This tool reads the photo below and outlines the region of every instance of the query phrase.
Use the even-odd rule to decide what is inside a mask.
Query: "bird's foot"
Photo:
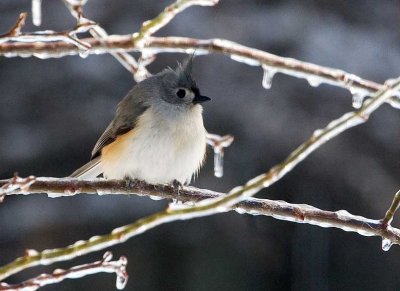
[[[127,188],[131,188],[139,181],[138,179],[134,179],[128,176],[125,176],[124,178],[126,185]]]
[[[183,184],[177,180],[175,178],[172,182],[172,187],[173,185],[175,196],[175,200],[177,204],[180,200],[179,198],[180,194],[180,190],[183,189]]]

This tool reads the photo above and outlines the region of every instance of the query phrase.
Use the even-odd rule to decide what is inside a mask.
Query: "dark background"
[[[227,213],[188,221],[180,221],[160,226],[111,249],[116,257],[127,255],[130,279],[126,290],[393,290],[400,284],[400,248],[394,245],[389,252],[382,252],[380,238],[369,238],[339,230],[291,223],[270,218]],[[43,60],[35,58],[0,58],[0,178],[8,178],[17,170],[21,176],[29,175],[63,177],[87,161],[92,147],[112,117],[117,103],[134,84],[131,75],[108,54],[83,59],[77,56]],[[180,14],[156,35],[173,35],[203,38],[224,38],[280,55],[342,69],[378,82],[400,75],[400,1],[311,1],[223,1],[215,7],[192,7]],[[235,62],[222,54],[196,57],[194,73],[202,92],[214,99],[205,106],[205,125],[209,132],[221,134],[232,133],[236,142],[226,151],[225,176],[220,180],[212,175],[212,153],[194,186],[227,192],[280,162],[316,129],[323,127],[331,120],[351,110],[351,94],[346,90],[326,85],[313,88],[304,80],[277,74],[270,90],[262,89],[262,69]],[[384,104],[364,125],[350,130],[324,145],[280,181],[256,196],[296,203],[305,203],[328,210],[345,209],[352,213],[373,218],[381,218],[399,187],[400,112]],[[6,197],[0,208],[0,265],[22,255],[25,248],[41,249],[65,246],[78,240],[109,232],[114,228],[155,212],[166,207],[167,202],[138,197],[80,195],[72,198],[51,199],[38,195]],[[100,23],[109,33],[124,34],[137,31],[143,21],[153,18],[171,1],[102,1],[89,1],[85,8],[88,17]],[[76,24],[61,1],[43,1],[43,26],[35,29],[29,20],[25,31],[49,29],[65,31]],[[42,290],[114,290],[115,276],[107,274],[99,274],[76,280],[68,280]],[[30,1],[2,0],[0,6],[0,31],[5,32],[14,24],[20,12],[30,11]],[[42,272],[99,259],[103,251],[69,262],[31,269],[12,277],[8,282],[17,282]],[[153,74],[183,58],[182,54],[161,54],[149,68]]]

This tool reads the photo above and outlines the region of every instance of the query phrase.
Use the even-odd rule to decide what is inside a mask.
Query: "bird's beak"
[[[205,96],[197,95],[196,95],[193,100],[193,102],[192,100],[193,104],[196,104],[206,102],[211,100],[211,98]]]

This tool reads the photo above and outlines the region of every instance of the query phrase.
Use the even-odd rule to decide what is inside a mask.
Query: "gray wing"
[[[124,98],[118,105],[115,117],[112,121],[108,126],[95,145],[92,151],[92,155],[91,159],[95,159],[97,157],[101,155],[102,148],[111,143],[119,136],[133,129],[136,125],[138,118],[147,110],[148,106],[142,99],[140,92],[140,88],[136,85]]]

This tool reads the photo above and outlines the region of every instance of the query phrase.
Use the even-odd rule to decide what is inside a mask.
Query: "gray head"
[[[202,96],[198,87],[192,76],[192,67],[193,57],[191,56],[182,63],[178,63],[176,70],[168,68],[142,82],[146,87],[151,85],[152,91],[151,98],[158,103],[160,98],[161,98],[165,105],[174,105],[174,107],[181,109],[190,108],[198,104],[211,100],[210,97]],[[155,89],[158,92],[154,92]]]

